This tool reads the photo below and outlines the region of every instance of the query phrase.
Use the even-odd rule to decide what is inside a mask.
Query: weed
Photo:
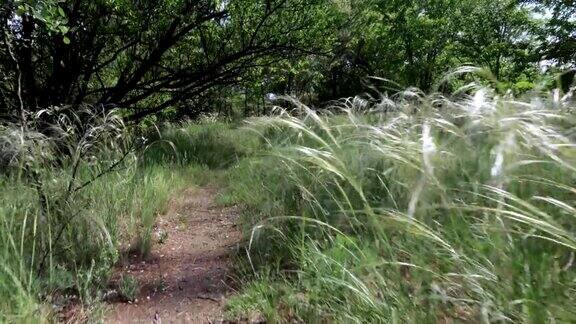
[[[123,275],[120,279],[118,283],[118,287],[120,296],[126,301],[131,302],[135,301],[138,296],[139,290],[139,286],[138,282],[136,278],[130,275]]]
[[[155,280],[152,285],[152,290],[154,294],[162,293],[166,291],[168,287],[168,285],[166,282],[165,278],[161,278],[163,277],[155,279]]]

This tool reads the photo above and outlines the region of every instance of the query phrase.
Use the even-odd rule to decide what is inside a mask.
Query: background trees
[[[102,104],[106,107],[128,109],[127,118],[135,120],[171,107],[190,109],[189,103],[210,89],[237,83],[247,70],[270,65],[276,61],[320,50],[313,40],[330,38],[329,25],[335,24],[336,15],[331,15],[329,9],[323,8],[326,1],[282,0],[215,1],[211,0],[145,1],[74,1],[28,4],[15,0],[5,4],[2,11],[4,40],[3,47],[14,53],[13,57],[3,54],[2,67],[6,77],[4,111],[8,112],[16,104],[20,91],[27,110],[34,110],[56,105]],[[63,21],[55,31],[52,25],[57,21],[52,15],[40,16],[35,12],[51,12],[47,8],[54,8]]]
[[[426,91],[430,89],[436,81],[454,67],[469,64],[489,69],[494,73],[495,77],[504,82],[513,82],[524,73],[532,73],[540,59],[541,55],[536,38],[540,35],[541,31],[529,8],[509,0],[483,1],[458,0],[397,1],[390,0],[378,0],[369,3],[361,16],[363,20],[351,32],[356,41],[349,42],[351,51],[356,46],[358,61],[364,62],[362,68],[367,72],[357,72],[362,75],[368,74],[385,77],[400,83],[403,87],[416,86]]]
[[[545,31],[542,35],[541,44],[541,49],[544,54],[546,59],[554,60],[562,64],[574,65],[576,61],[576,6],[574,1],[550,0],[529,0],[528,3],[533,5],[535,10],[544,17],[544,27]]]
[[[121,108],[126,119],[135,121],[167,110],[179,112],[173,116],[194,116],[215,109],[202,98],[213,98],[219,94],[234,102],[241,95],[246,106],[260,104],[268,93],[302,95],[316,103],[361,92],[367,76],[380,76],[399,82],[401,86],[415,86],[428,91],[440,77],[452,68],[466,63],[487,68],[501,81],[513,83],[519,80],[532,79],[538,74],[538,63],[545,59],[559,66],[568,66],[574,62],[575,45],[575,9],[564,1],[470,0],[359,0],[193,0],[133,1],[111,0],[7,0],[0,10],[1,29],[0,64],[3,78],[0,82],[0,112],[4,119],[16,114],[20,105],[30,112],[52,106],[103,105],[106,109]]]

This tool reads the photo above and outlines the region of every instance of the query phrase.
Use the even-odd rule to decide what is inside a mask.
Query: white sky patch
[[[7,22],[8,27],[16,34],[18,34],[21,32],[22,26],[22,18],[20,15],[14,14],[13,15]]]

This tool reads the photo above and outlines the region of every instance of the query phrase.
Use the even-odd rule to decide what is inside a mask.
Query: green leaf
[[[69,38],[66,36],[63,37],[63,42],[67,45],[69,45],[71,42],[70,38]]]
[[[66,17],[66,15],[63,9],[61,8],[63,7],[58,7],[58,11],[60,15],[60,16],[65,17]]]
[[[27,8],[23,5],[19,5],[16,12],[18,16],[19,14],[20,16],[27,12]]]

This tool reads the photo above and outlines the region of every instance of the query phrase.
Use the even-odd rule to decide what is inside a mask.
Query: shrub
[[[259,142],[257,137],[250,134],[247,130],[234,128],[229,124],[216,121],[206,121],[199,123],[188,123],[180,125],[170,125],[158,133],[150,136],[154,140],[154,144],[148,147],[143,158],[143,164],[163,164],[171,162],[183,165],[188,165],[192,164],[204,166],[210,169],[225,169],[237,163],[241,158],[250,155],[259,148]]]

